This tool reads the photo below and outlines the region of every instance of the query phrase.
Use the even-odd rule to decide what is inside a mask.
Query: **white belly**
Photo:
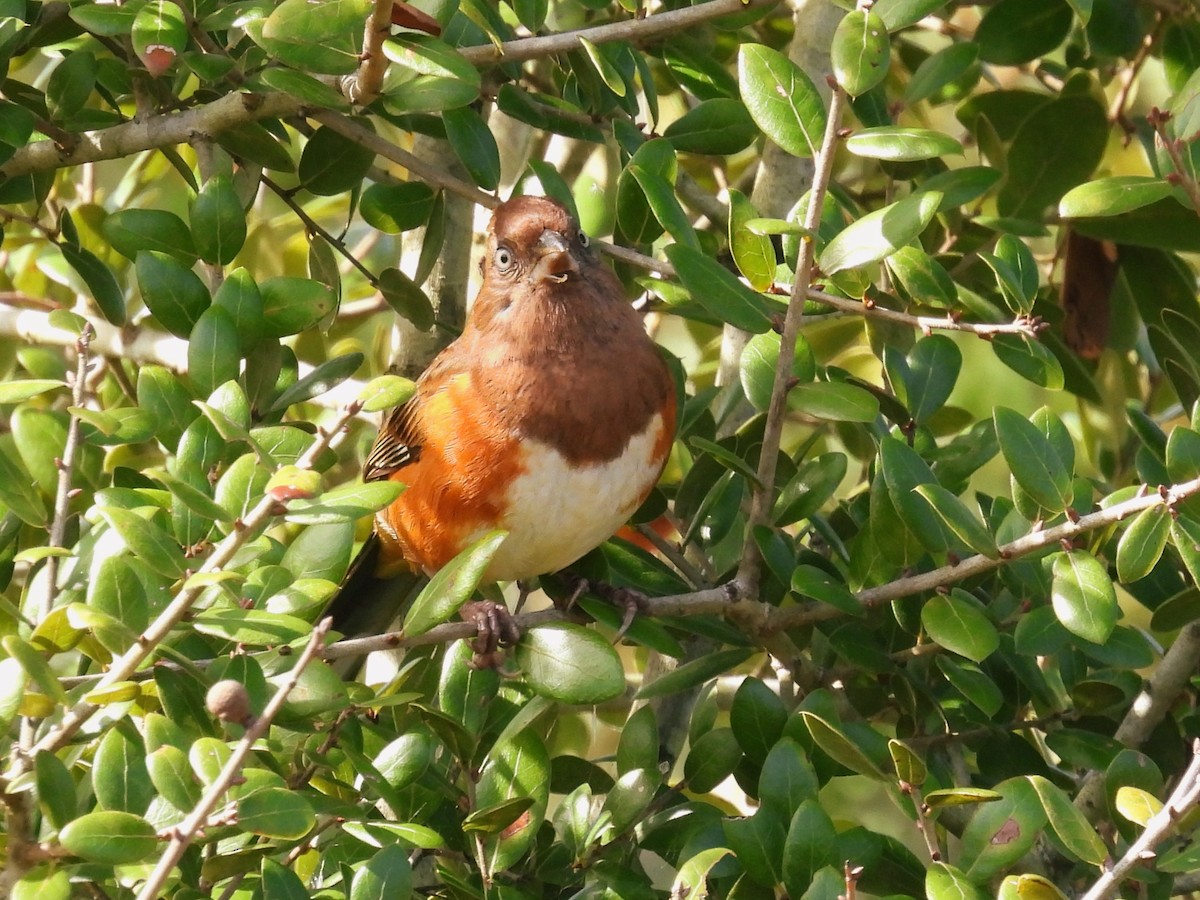
[[[643,432],[632,438],[621,455],[608,462],[574,468],[553,447],[530,439],[522,443],[524,471],[512,484],[507,493],[507,514],[502,527],[509,532],[485,575],[485,581],[512,581],[563,569],[604,541],[626,522],[656,481],[661,467],[654,461],[654,451],[661,438],[664,425],[661,415],[655,415]]]

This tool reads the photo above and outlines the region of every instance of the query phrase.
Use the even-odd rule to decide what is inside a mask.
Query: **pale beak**
[[[565,283],[570,277],[579,275],[578,265],[571,252],[570,244],[566,237],[559,232],[547,229],[543,231],[535,247],[537,261],[534,272],[535,279],[539,281],[551,281],[557,283]]]

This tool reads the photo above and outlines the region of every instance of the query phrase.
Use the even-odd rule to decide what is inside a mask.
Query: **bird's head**
[[[532,289],[566,284],[584,278],[589,270],[598,264],[589,249],[589,241],[569,212],[558,202],[544,197],[522,196],[511,199],[497,207],[489,226],[487,250],[482,263],[485,284],[523,284]]]

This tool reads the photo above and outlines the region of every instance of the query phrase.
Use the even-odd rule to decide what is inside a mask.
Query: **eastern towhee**
[[[486,572],[484,581],[520,581],[565,568],[612,535],[642,503],[659,478],[675,436],[675,388],[667,366],[613,273],[598,261],[579,225],[562,205],[550,199],[530,196],[512,198],[494,210],[482,263],[483,282],[461,335],[438,355],[418,381],[414,398],[387,415],[364,467],[363,480],[396,479],[408,489],[376,516],[375,533],[352,568],[330,610],[336,630],[351,635],[383,630],[411,587],[395,576],[404,573],[432,574],[481,536],[497,528],[509,532]]]

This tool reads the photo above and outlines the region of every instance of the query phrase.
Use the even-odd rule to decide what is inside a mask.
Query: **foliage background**
[[[0,218],[4,277],[0,290],[0,698],[3,894],[16,897],[118,896],[793,897],[1168,896],[1197,889],[1194,804],[1200,555],[1200,333],[1192,256],[1200,247],[1196,161],[1200,24],[1184,0],[884,0],[871,4],[710,0],[692,6],[592,0],[437,0],[417,4],[441,36],[387,23],[430,24],[403,4],[362,0],[47,2],[0,0]],[[477,547],[415,601],[392,679],[345,684],[329,662],[397,638],[332,646],[314,623],[391,488],[353,481],[379,411],[404,399],[412,377],[463,322],[473,239],[492,205],[515,190],[543,191],[577,207],[673,357],[685,403],[670,467],[638,519],[640,544],[615,539],[580,564],[588,574],[646,591],[648,609],[612,649],[620,615],[590,596],[571,614],[535,609],[505,676],[470,670],[454,610],[471,595],[494,541]],[[245,685],[247,709],[204,696],[222,678]]]

